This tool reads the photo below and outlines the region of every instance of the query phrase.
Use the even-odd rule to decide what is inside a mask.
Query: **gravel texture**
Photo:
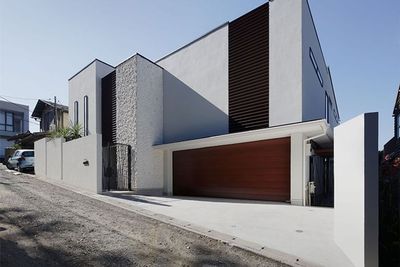
[[[172,226],[67,190],[39,180],[27,175],[16,175],[6,171],[1,166],[0,173],[0,266],[156,266],[287,266],[285,265],[219,241]]]

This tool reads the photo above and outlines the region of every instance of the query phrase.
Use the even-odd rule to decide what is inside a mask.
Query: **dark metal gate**
[[[131,146],[126,144],[114,144],[103,147],[103,191],[118,190],[122,191],[131,190]]]

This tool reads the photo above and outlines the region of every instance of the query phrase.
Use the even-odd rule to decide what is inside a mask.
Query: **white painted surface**
[[[323,53],[321,49],[316,31],[314,27],[310,9],[306,1],[303,1],[302,6],[302,85],[303,89],[302,102],[302,117],[303,121],[325,118],[325,92],[328,94],[332,102],[330,109],[329,123],[334,127],[338,124],[338,118],[335,118],[334,113],[338,114],[331,78],[327,68]],[[319,68],[323,81],[323,87],[320,83],[310,58],[309,51],[310,47],[312,49],[314,56]]]
[[[47,169],[46,162],[47,164],[47,159],[46,146],[48,139],[44,138],[34,142],[35,160],[35,174],[40,177],[46,178],[47,177],[46,173]]]
[[[302,9],[302,0],[277,0],[269,3],[269,105],[269,126],[275,126],[302,121],[302,37],[301,31]]]
[[[291,205],[303,205],[303,190],[305,189],[303,183],[303,160],[304,154],[303,147],[304,135],[300,131],[295,133],[291,134],[291,143],[290,166],[291,166],[290,173],[290,189]]]
[[[98,193],[102,191],[102,144],[101,146],[102,136],[98,134],[93,134],[67,142],[63,144],[63,182],[67,184],[93,192]],[[90,164],[86,167],[83,163],[86,159]],[[48,164],[53,164],[53,161],[48,160]]]
[[[355,266],[378,266],[378,149],[378,118],[377,113],[367,113],[357,117],[336,127],[334,133],[335,141],[334,145],[335,161],[334,169],[335,177],[334,190],[335,194],[334,199],[335,212],[334,216],[335,232],[335,240],[338,245],[351,260]]]
[[[296,262],[294,266],[319,266],[346,267],[352,265],[333,240],[333,209],[329,208],[303,207],[257,201],[246,201],[226,199],[161,197],[148,197],[123,193],[123,199],[118,199],[119,202],[149,211],[152,213],[161,214],[190,225],[197,229],[199,225],[202,229],[215,231],[226,234],[241,240],[257,244],[259,249],[263,247],[292,255],[300,260]],[[110,198],[105,196],[98,196],[102,198]]]
[[[101,79],[115,69],[97,60],[95,60],[78,74],[69,80],[69,116],[72,122],[75,116],[74,103],[77,100],[79,104],[78,113],[79,123],[83,128],[84,116],[84,106],[83,102],[84,96],[88,95],[89,130],[89,134],[101,134]]]
[[[64,143],[64,139],[62,138],[57,138],[53,139],[49,139],[47,140],[46,149],[46,155],[47,159],[46,168],[46,177],[50,179],[58,180],[62,180],[63,178],[63,167],[62,163],[63,161],[63,157],[62,153],[63,149],[62,144]]]
[[[136,99],[137,103],[136,124],[136,145],[137,153],[136,157],[137,183],[136,185],[139,192],[146,192],[157,194],[162,194],[163,188],[163,155],[162,151],[155,151],[152,146],[158,144],[163,144],[163,72],[161,68],[139,55],[137,57],[137,95]],[[127,127],[127,125],[121,125],[121,127]]]
[[[164,142],[173,142],[227,133],[229,129],[228,112],[228,26],[227,24],[161,60],[156,63],[164,68],[167,72],[164,76]]]
[[[269,67],[270,76],[269,93],[269,114],[270,126],[275,126],[290,123],[321,119],[325,118],[325,91],[328,94],[332,102],[329,121],[333,128],[339,123],[333,114],[338,114],[337,106],[331,81],[330,75],[328,71],[313,23],[309,7],[306,0],[280,0],[270,2],[269,51],[270,58]],[[322,87],[310,59],[309,52],[309,47],[311,47],[323,79],[323,85]]]

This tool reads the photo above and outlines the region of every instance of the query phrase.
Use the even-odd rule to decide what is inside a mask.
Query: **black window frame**
[[[74,125],[78,125],[79,123],[79,103],[78,101],[74,101]]]
[[[322,88],[323,86],[323,79],[317,62],[314,55],[311,46],[309,49],[309,56],[312,64],[317,75],[319,82]]]
[[[4,121],[0,121],[0,126],[5,128],[4,129],[0,128],[0,131],[9,132],[14,132],[15,129],[14,124],[14,112],[5,110],[0,110],[0,112],[4,113]],[[11,114],[11,124],[7,123],[7,118],[8,114]],[[7,130],[9,129],[10,126],[11,128],[11,130]]]
[[[83,99],[83,103],[84,107],[83,109],[84,115],[84,136],[90,135],[89,134],[89,126],[88,128],[89,119],[88,112],[89,114],[88,105],[88,97],[86,94]]]
[[[327,123],[330,123],[330,110],[332,106],[332,102],[327,92],[325,92],[325,117],[327,121]]]

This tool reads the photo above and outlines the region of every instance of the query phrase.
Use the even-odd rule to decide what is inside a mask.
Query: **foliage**
[[[19,144],[14,144],[10,147],[13,149],[16,149],[17,150],[22,148],[23,147]]]
[[[54,139],[55,138],[63,138],[67,141],[70,141],[82,137],[82,127],[80,124],[76,124],[68,127],[60,128],[57,129],[50,132],[49,136]]]
[[[380,188],[379,197],[380,201],[379,212],[380,213],[379,222],[380,229],[379,234],[380,243],[379,254],[380,266],[400,266],[400,253],[399,255],[400,247],[400,151],[398,150],[387,156],[380,163]]]

